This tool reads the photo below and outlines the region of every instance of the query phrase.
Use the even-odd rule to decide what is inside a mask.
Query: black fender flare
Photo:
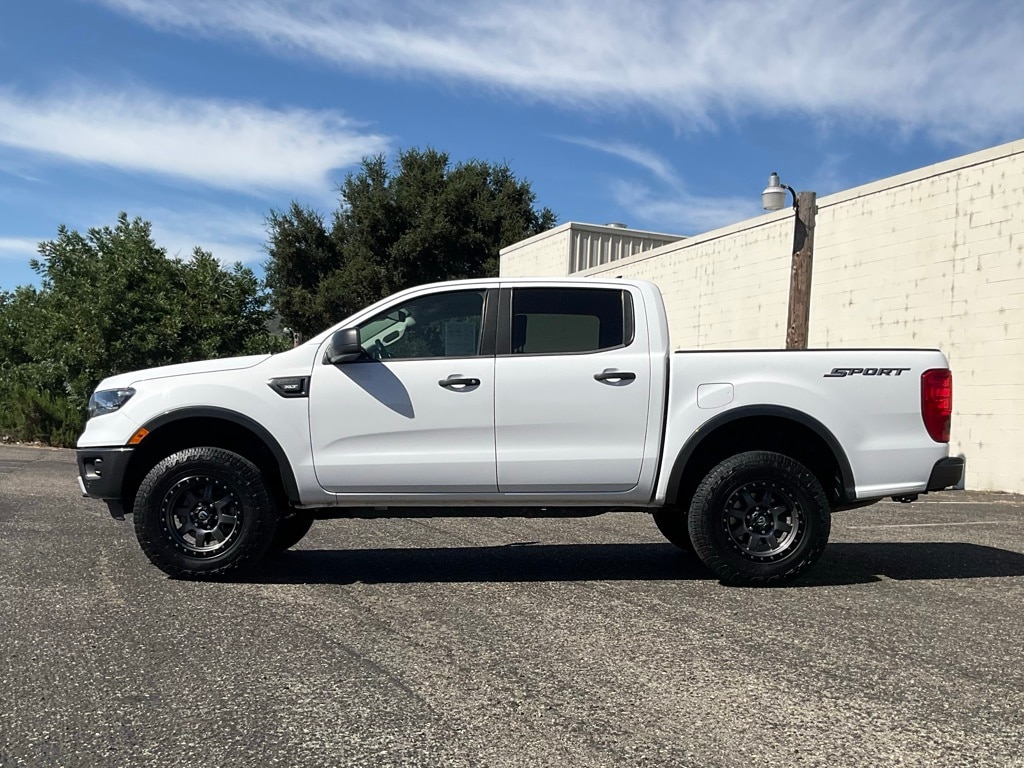
[[[262,425],[250,417],[229,409],[212,406],[190,406],[170,410],[160,414],[142,425],[143,429],[153,432],[169,424],[191,418],[209,418],[225,420],[247,429],[255,434],[265,445],[277,461],[282,482],[288,499],[294,503],[301,503],[298,486],[288,457],[275,437]]]
[[[845,499],[852,500],[856,498],[854,477],[851,465],[845,451],[833,433],[819,421],[803,412],[786,406],[770,405],[751,405],[738,407],[717,415],[705,422],[689,437],[676,457],[670,473],[667,491],[667,498],[674,499],[678,491],[686,466],[691,458],[699,449],[702,443],[720,428],[729,423],[745,418],[766,416],[787,419],[809,429],[822,439],[831,451],[837,462],[842,482]]]

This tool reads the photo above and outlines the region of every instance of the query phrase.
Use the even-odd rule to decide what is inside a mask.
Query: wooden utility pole
[[[786,341],[786,349],[806,349],[808,344],[809,317],[813,258],[814,230],[817,209],[815,192],[798,192],[796,196],[796,209]]]

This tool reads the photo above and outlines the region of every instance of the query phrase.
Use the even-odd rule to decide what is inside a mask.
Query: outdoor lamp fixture
[[[770,176],[767,186],[762,193],[762,204],[765,211],[776,211],[780,210],[784,207],[786,200],[786,189],[793,195],[794,209],[797,205],[797,196],[793,188],[787,185],[782,185],[778,174],[773,172]]]
[[[781,184],[779,174],[772,172],[769,178],[768,185],[762,193],[762,203],[765,211],[779,211],[785,207],[787,189],[793,197],[794,221],[794,232],[786,339],[786,349],[806,349],[808,344],[809,319],[815,219],[817,211],[815,192],[795,192],[791,186]]]

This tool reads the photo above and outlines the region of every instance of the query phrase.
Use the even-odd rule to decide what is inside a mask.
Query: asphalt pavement
[[[464,518],[319,521],[305,540],[244,582],[204,584],[170,580],[145,560],[128,522],[113,521],[99,502],[79,498],[72,451],[0,445],[0,766],[676,766],[1024,766],[1024,497],[945,492],[910,505],[887,503],[835,515],[832,542],[816,569],[791,586],[766,589],[728,588],[711,578],[693,559],[663,541],[648,515],[620,513],[570,520]]]

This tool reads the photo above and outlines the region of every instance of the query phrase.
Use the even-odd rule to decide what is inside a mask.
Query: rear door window
[[[623,290],[579,288],[516,288],[512,296],[511,354],[556,354],[596,352],[628,345],[632,338],[632,307],[630,294]]]

